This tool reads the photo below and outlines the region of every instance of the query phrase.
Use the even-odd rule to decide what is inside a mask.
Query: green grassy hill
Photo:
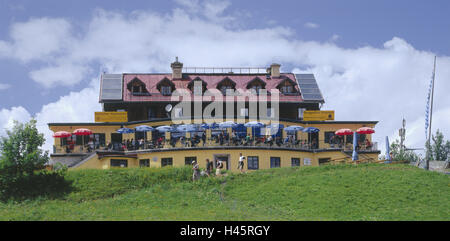
[[[61,198],[51,200],[43,198],[21,202],[0,203],[0,220],[450,220],[450,184],[448,175],[427,171],[406,165],[365,164],[356,166],[350,165],[270,169],[244,174],[235,174],[218,178],[204,178],[195,183],[190,182],[191,172],[190,168],[91,170],[68,171],[67,179],[72,181],[72,190]]]

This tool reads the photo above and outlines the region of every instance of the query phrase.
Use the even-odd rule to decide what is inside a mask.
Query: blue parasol
[[[164,132],[162,133],[169,132],[173,132],[174,130],[174,128],[170,126],[164,125],[166,126],[162,126],[156,127],[156,131],[157,130],[160,132]]]
[[[150,126],[145,125],[141,125],[136,127],[135,126],[135,130],[138,132],[146,132],[151,131],[154,129]]]
[[[193,124],[184,124],[177,126],[176,130],[182,132],[192,132],[197,131],[197,127]]]
[[[295,131],[301,131],[305,129],[301,126],[291,125],[293,126],[289,126],[283,129],[286,131],[290,131],[288,132]]]
[[[312,127],[309,127],[305,128],[301,131],[308,133],[316,133],[320,131],[318,128]]]
[[[237,126],[235,125],[237,124],[232,121],[225,121],[227,122],[222,122],[218,124],[220,126],[218,127],[223,129],[227,128],[231,128],[235,126]]]
[[[215,129],[219,128],[219,125],[216,123],[212,123],[206,124],[208,123],[203,123],[202,125],[201,123],[201,128],[206,129]]]
[[[129,128],[121,128],[119,129],[115,132],[122,134],[134,133],[134,130]]]

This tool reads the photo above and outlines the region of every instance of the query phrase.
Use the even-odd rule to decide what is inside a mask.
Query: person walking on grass
[[[242,155],[242,153],[240,153],[238,164],[238,168],[242,174],[243,172],[244,174],[243,166],[244,168],[244,160],[246,159],[245,156]]]
[[[207,157],[206,162],[206,175],[209,177],[213,168],[213,164]]]
[[[221,170],[223,166],[223,162],[220,160],[217,161],[216,170],[216,176],[221,176]]]
[[[197,181],[200,177],[200,167],[199,167],[197,162],[196,161],[192,161],[192,170],[194,170],[194,173],[192,175],[192,181]]]

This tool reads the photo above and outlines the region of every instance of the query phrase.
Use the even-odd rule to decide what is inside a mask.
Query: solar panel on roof
[[[302,94],[302,98],[307,101],[310,100],[315,101],[324,102],[324,100],[313,74],[295,74],[295,76],[298,82],[301,94]]]
[[[101,88],[101,93],[100,100],[122,100],[122,74],[104,74],[102,75]]]

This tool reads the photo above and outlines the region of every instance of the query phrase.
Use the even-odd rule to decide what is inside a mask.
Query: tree
[[[43,134],[39,133],[36,127],[36,120],[34,119],[29,122],[24,124],[14,121],[14,125],[12,129],[7,131],[7,137],[1,137],[0,144],[0,150],[1,156],[0,163],[0,167],[4,174],[10,175],[18,177],[26,175],[33,175],[34,171],[42,169],[49,160],[48,151],[43,151],[40,147],[44,144],[45,140]],[[8,173],[4,173],[5,169]]]
[[[435,135],[432,135],[432,138],[433,144],[430,144],[429,140],[427,140],[426,145],[426,158],[429,160],[441,161],[445,161],[449,159],[450,149],[450,141],[444,141],[444,135],[438,129]]]
[[[54,171],[49,171],[44,168],[49,159],[48,152],[41,149],[45,141],[43,134],[39,133],[36,127],[36,119],[29,122],[24,124],[15,121],[12,130],[7,131],[7,137],[1,137],[0,144],[0,199],[4,200],[11,199],[23,199],[38,196],[45,195],[54,197],[63,193],[70,187],[69,183],[64,180],[65,168]]]
[[[406,150],[405,148],[401,148],[400,145],[399,140],[397,139],[392,142],[390,147],[390,151],[392,154],[393,161],[398,161],[402,162],[404,161],[411,162],[415,162],[419,161],[420,158],[419,157],[414,151],[410,150]]]

